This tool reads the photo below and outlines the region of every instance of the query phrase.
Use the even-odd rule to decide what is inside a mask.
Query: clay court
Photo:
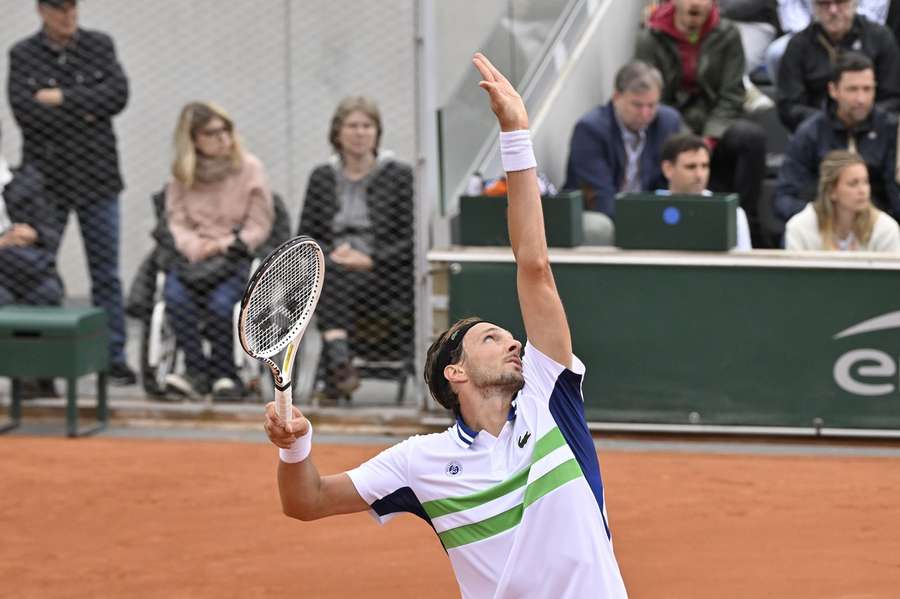
[[[265,443],[101,438],[71,440],[17,435],[0,440],[0,531],[0,596],[13,598],[178,597],[202,598],[249,597],[379,598],[460,596],[448,562],[432,530],[418,518],[406,515],[381,528],[365,513],[306,524],[281,516],[274,477],[277,453]],[[820,448],[810,455],[766,455],[769,451],[718,453],[690,447],[667,452],[651,446],[645,451],[619,447],[600,450],[616,552],[632,598],[897,598],[900,575],[900,461],[894,449],[884,457],[854,457],[851,450],[834,456]],[[348,468],[378,451],[381,446],[319,443],[313,453],[323,473]]]

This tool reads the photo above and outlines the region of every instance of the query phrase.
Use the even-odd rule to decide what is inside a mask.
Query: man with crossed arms
[[[433,527],[450,558],[463,597],[481,599],[486,597],[625,598],[626,592],[613,551],[598,460],[584,417],[581,389],[585,366],[573,353],[570,331],[549,263],[539,191],[524,102],[509,82],[481,53],[473,59],[500,125],[501,153],[509,187],[509,233],[517,267],[517,290],[528,341],[524,346],[500,326],[473,318],[460,320],[443,333],[428,350],[425,378],[433,397],[456,415],[456,423],[444,432],[414,437],[388,449],[357,468],[341,474],[321,476],[309,456],[312,426],[295,406],[291,422],[283,422],[269,403],[264,428],[279,451],[278,482],[284,514],[304,521],[367,510],[381,523],[404,511],[418,515]]]

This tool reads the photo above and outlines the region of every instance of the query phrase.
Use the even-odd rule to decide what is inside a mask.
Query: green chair
[[[10,412],[8,421],[0,426],[1,433],[18,427],[21,421],[22,389],[18,379],[61,377],[67,380],[66,424],[68,436],[73,437],[94,433],[105,428],[108,420],[107,401],[108,340],[106,312],[97,308],[78,308],[19,306],[0,307],[0,377],[9,377],[13,380]],[[76,385],[78,377],[97,372],[97,424],[90,428],[79,430]]]

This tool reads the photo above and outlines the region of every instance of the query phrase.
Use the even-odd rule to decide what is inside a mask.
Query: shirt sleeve
[[[398,514],[404,512],[417,513],[423,508],[410,487],[408,474],[409,456],[416,437],[412,437],[383,451],[358,467],[347,472],[358,493],[370,507],[370,513],[379,523],[384,524]]]
[[[547,403],[562,374],[567,371],[575,375],[579,379],[578,394],[583,402],[580,383],[586,371],[586,367],[578,357],[573,354],[572,359],[572,366],[570,370],[544,354],[529,342],[527,342],[523,354],[523,374],[525,381],[525,388],[530,391],[529,395]]]

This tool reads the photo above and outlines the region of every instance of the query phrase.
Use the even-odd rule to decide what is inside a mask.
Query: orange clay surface
[[[0,438],[0,598],[232,598],[459,597],[449,563],[431,529],[416,517],[404,516],[381,528],[365,513],[306,524],[281,516],[275,481],[276,452],[270,445],[245,443],[94,438],[75,440],[17,436]],[[616,551],[631,598],[900,598],[900,459],[606,452],[600,455]],[[342,471],[377,453],[379,447],[317,444],[313,453],[321,472]]]

